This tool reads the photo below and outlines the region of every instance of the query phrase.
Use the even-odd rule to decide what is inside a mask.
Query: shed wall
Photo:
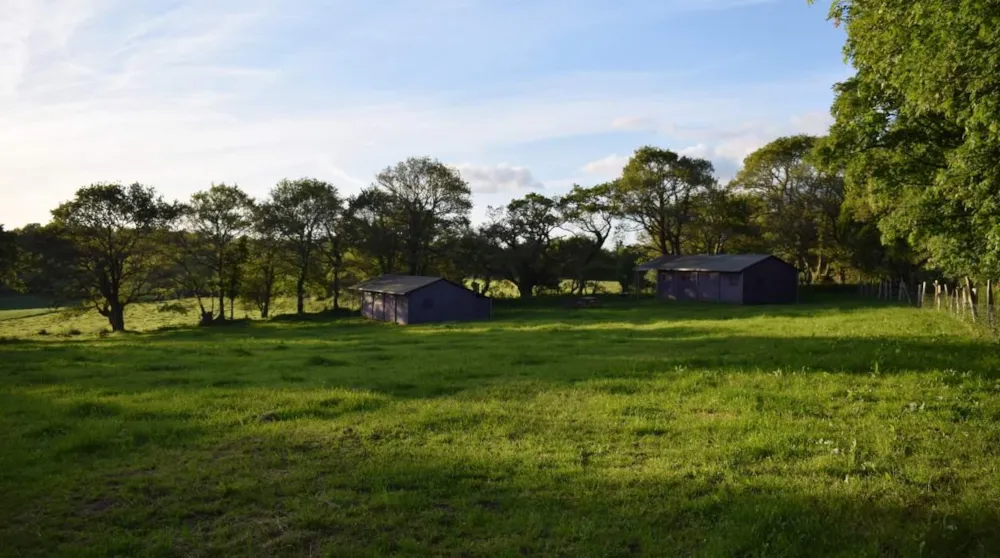
[[[407,323],[413,324],[452,321],[463,321],[486,320],[490,318],[491,302],[489,298],[481,297],[469,290],[445,281],[441,281],[410,293],[408,297],[408,303]]]
[[[776,258],[768,258],[746,269],[743,273],[744,277],[743,298],[745,304],[788,304],[797,302],[798,272],[794,267]]]
[[[719,298],[720,302],[739,304],[743,303],[742,280],[743,278],[741,273],[722,273],[720,279],[720,291]]]

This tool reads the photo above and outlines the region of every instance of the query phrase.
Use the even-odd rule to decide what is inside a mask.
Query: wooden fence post
[[[941,287],[938,281],[936,279],[934,282],[934,298],[936,309],[939,310],[941,309],[941,302],[940,297],[941,291]]]
[[[977,306],[978,298],[976,289],[973,286],[970,279],[967,275],[965,278],[965,288],[969,305],[970,312],[970,316],[973,322],[976,322],[978,317],[978,310]]]
[[[995,324],[995,317],[993,303],[993,293],[992,280],[987,280],[986,287],[986,295],[987,317],[988,323],[992,328]]]

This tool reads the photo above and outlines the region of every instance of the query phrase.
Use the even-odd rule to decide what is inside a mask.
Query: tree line
[[[339,309],[344,287],[380,273],[432,274],[476,282],[485,293],[500,279],[513,282],[522,298],[558,288],[569,278],[573,291],[581,293],[595,281],[618,281],[625,293],[632,287],[634,266],[641,260],[665,254],[747,252],[771,252],[798,266],[805,282],[844,280],[848,273],[880,273],[886,259],[868,252],[879,243],[877,231],[846,209],[843,173],[824,170],[819,155],[824,139],[796,135],[776,140],[748,157],[742,170],[729,184],[720,184],[709,161],[650,146],[637,149],[618,179],[591,187],[575,186],[561,197],[530,193],[487,211],[485,223],[471,224],[472,192],[457,170],[429,157],[411,158],[381,171],[369,187],[346,197],[331,183],[311,178],[280,181],[264,199],[254,199],[234,184],[215,184],[184,202],[166,201],[152,186],[99,183],[80,188],[73,198],[53,210],[51,222],[0,233],[0,281],[7,286],[47,295],[62,303],[83,303],[106,317],[113,331],[125,329],[124,308],[138,301],[190,297],[196,300],[205,324],[232,319],[238,299],[268,317],[277,295],[293,294],[300,314],[309,293],[317,293]]]

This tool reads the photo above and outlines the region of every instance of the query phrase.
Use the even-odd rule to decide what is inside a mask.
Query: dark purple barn
[[[370,319],[404,324],[412,324],[459,321],[489,320],[492,312],[492,300],[465,287],[440,277],[393,275],[384,275],[356,285],[354,289],[360,291],[362,315]]]
[[[732,255],[698,255],[671,257],[659,262],[652,269],[657,269],[657,298],[672,300],[704,301],[743,304],[781,304],[796,303],[798,296],[798,272],[795,267],[772,255],[748,254]]]

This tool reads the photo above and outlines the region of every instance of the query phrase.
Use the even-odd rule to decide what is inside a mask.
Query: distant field
[[[25,335],[0,344],[0,556],[19,556],[541,555],[592,556],[661,555],[736,556],[759,555],[923,556],[994,555],[1000,546],[1000,351],[945,314],[890,306],[874,307],[848,301],[767,308],[609,301],[599,309],[498,306],[494,322],[404,327],[355,320],[258,322],[227,327],[65,338],[34,334],[51,316],[20,319]],[[151,313],[132,322],[160,323]]]

